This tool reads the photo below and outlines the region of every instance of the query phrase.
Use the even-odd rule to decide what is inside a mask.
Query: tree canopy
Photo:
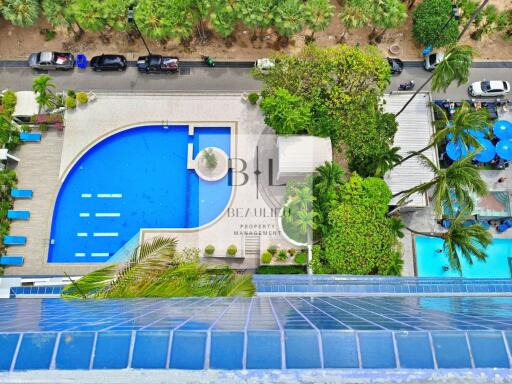
[[[418,5],[413,14],[413,27],[412,31],[415,39],[424,46],[443,47],[455,43],[459,33],[458,22],[454,18],[446,25],[451,15],[452,9],[452,4],[451,0],[425,0]]]

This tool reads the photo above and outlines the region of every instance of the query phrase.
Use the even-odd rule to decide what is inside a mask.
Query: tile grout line
[[[504,331],[502,329],[501,333],[504,344],[508,359],[509,364],[509,368],[512,367],[512,358],[510,348],[508,344],[508,341]]]
[[[436,352],[432,334],[430,331],[426,331],[428,332],[429,344],[429,346],[431,350],[434,366],[434,369],[439,369]]]
[[[94,334],[93,344],[92,348],[91,353],[89,364],[89,370],[92,370],[93,368],[96,351],[97,342],[98,338],[98,331],[95,331]]]
[[[136,331],[134,330],[133,329],[130,333],[130,340],[129,351],[128,355],[127,368],[131,368],[134,350],[136,338]]]
[[[471,368],[474,369],[475,367],[475,363],[473,353],[469,339],[468,332],[464,332],[466,343],[468,350],[468,352],[470,359]]]
[[[168,343],[166,357],[165,369],[169,369],[170,367],[170,361],[172,345],[174,333],[174,330],[171,329],[169,332]]]
[[[270,306],[272,313],[277,324],[280,330],[280,336],[281,358],[281,369],[286,369],[286,352],[285,337],[284,330],[277,315],[276,311],[272,302],[272,298],[265,298],[267,299]]]
[[[242,369],[247,369],[247,363],[248,341],[248,328],[252,312],[252,308],[254,301],[254,297],[252,297],[249,306],[246,317],[246,320],[244,328],[244,342],[242,360]]]

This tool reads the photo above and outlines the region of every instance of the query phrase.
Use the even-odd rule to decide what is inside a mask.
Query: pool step
[[[245,257],[250,256],[254,256],[259,257],[260,253],[260,236],[258,235],[248,235],[244,237],[244,253]]]

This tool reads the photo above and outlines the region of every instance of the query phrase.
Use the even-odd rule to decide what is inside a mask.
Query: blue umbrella
[[[471,129],[465,129],[465,132],[470,134],[471,135],[475,138],[486,138],[488,134],[488,130],[487,128],[483,131],[482,131]],[[447,139],[450,140],[452,140],[453,136],[452,132],[447,135]]]
[[[500,158],[504,159],[505,160],[512,160],[512,139],[508,139],[504,140],[501,140],[497,143],[496,148],[496,152]]]
[[[495,136],[501,139],[507,139],[512,138],[512,125],[509,121],[503,120],[498,120],[494,123],[493,127],[493,131]]]
[[[485,163],[490,161],[493,160],[496,154],[496,150],[495,147],[490,140],[482,138],[478,138],[478,143],[484,148],[475,156],[475,160],[482,163]]]
[[[447,144],[446,148],[446,152],[449,158],[455,161],[459,160],[467,155],[468,150],[466,146],[461,140],[456,140],[458,141],[451,141]]]

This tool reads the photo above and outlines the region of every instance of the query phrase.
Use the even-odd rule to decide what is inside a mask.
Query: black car
[[[126,70],[127,66],[127,62],[126,58],[122,55],[112,54],[104,54],[100,56],[96,56],[91,59],[90,65],[94,71],[122,71]]]
[[[390,66],[392,75],[398,75],[402,73],[403,69],[403,62],[399,59],[393,58],[389,58],[388,56],[387,60]]]
[[[137,61],[137,67],[140,72],[147,73],[162,73],[160,72],[174,73],[179,71],[179,61],[178,57],[168,56],[154,55],[140,56]]]

